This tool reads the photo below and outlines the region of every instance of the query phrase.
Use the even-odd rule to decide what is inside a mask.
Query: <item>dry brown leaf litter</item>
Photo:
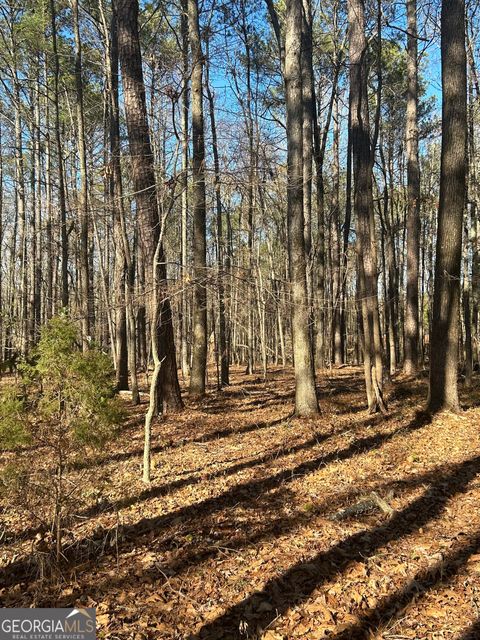
[[[343,639],[370,638],[401,639],[480,638],[480,510],[480,409],[471,408],[459,416],[442,415],[429,422],[417,413],[424,401],[425,382],[399,378],[390,391],[390,417],[368,416],[362,408],[363,388],[360,369],[345,368],[320,377],[322,414],[317,420],[292,419],[293,378],[290,371],[273,371],[267,380],[235,372],[233,385],[222,392],[211,391],[205,401],[188,406],[187,410],[156,425],[154,432],[154,480],[148,488],[140,482],[143,408],[131,408],[131,418],[118,441],[92,463],[79,460],[70,473],[71,481],[82,483],[82,503],[72,526],[65,554],[76,561],[62,568],[62,578],[55,584],[36,579],[35,553],[31,551],[36,523],[26,521],[3,505],[6,534],[1,546],[0,593],[4,606],[96,606],[100,638],[185,638]],[[341,509],[357,503],[374,490],[396,510],[391,517],[375,510],[337,521],[331,517]],[[479,399],[473,392],[465,394],[465,404],[474,405]],[[35,464],[49,464],[36,455]]]

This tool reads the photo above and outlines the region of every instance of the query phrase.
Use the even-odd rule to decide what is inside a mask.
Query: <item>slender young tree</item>
[[[253,104],[252,75],[253,77],[252,42],[251,28],[247,21],[247,6],[245,0],[239,0],[239,29],[244,49],[244,57],[246,92],[244,97],[237,83],[237,90],[245,121],[245,126],[248,143],[248,179],[246,189],[247,229],[248,239],[247,243],[248,251],[245,277],[247,284],[247,329],[246,333],[247,359],[246,373],[250,374],[254,372],[255,360],[254,312],[255,302],[254,263],[254,237],[255,187],[258,159],[257,155],[258,151],[255,147],[255,122]]]
[[[462,236],[466,188],[467,97],[465,32],[465,0],[443,0],[441,19],[442,99],[442,135],[439,206],[438,211],[432,328],[430,351],[430,371],[428,409],[431,414],[444,409],[455,411],[460,409],[457,384],[459,349],[460,280],[462,249]]]
[[[315,249],[316,257],[315,271],[317,276],[317,288],[316,339],[316,365],[322,368],[325,364],[326,348],[325,337],[326,321],[325,298],[326,248],[325,225],[325,197],[324,174],[324,164],[327,140],[333,112],[334,103],[337,92],[337,87],[340,68],[340,61],[337,57],[334,69],[333,82],[324,125],[322,133],[316,106],[317,100],[314,82],[313,67],[310,73],[312,81],[312,87],[311,92],[312,96],[313,138],[313,154],[315,162],[315,171],[317,222],[317,240]],[[306,56],[307,63],[312,64],[311,56]],[[312,44],[308,49],[313,52]],[[312,34],[308,38],[312,43]]]

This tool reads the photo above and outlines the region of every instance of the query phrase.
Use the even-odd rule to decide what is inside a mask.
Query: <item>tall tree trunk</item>
[[[469,227],[467,219],[464,229],[463,264],[463,277],[462,300],[464,327],[464,346],[465,368],[465,386],[470,387],[472,383],[473,365],[472,330],[470,294],[470,282],[471,282],[469,270],[469,236],[468,231]],[[474,225],[476,221],[471,221]]]
[[[128,373],[130,369],[132,381],[131,389],[133,402],[138,405],[139,399],[136,365],[135,320],[133,306],[133,276],[132,259],[125,224],[125,216],[123,200],[123,188],[121,170],[121,161],[118,84],[119,62],[118,57],[117,0],[112,0],[110,27],[108,27],[103,6],[103,0],[99,0],[99,4],[102,20],[106,45],[106,58],[108,99],[109,139],[110,150],[109,167],[108,194],[112,210],[113,229],[115,248],[114,279],[115,287],[115,298],[116,386],[117,390],[129,390]]]
[[[288,180],[287,187],[288,192],[287,203],[288,244],[291,295],[291,314],[295,377],[295,411],[297,415],[306,416],[318,413],[318,403],[316,393],[311,338],[308,326],[309,318],[308,295],[306,277],[306,263],[303,206],[303,107],[301,51],[303,18],[301,4],[295,0],[287,0],[286,9],[285,72],[284,73],[287,115]]]
[[[348,252],[352,213],[352,144],[351,121],[351,94],[349,94],[348,119],[347,144],[346,174],[345,197],[345,219],[343,227],[342,260],[342,270],[341,315],[340,321],[341,327],[343,357],[347,362],[347,320],[346,313],[347,281]]]
[[[255,149],[255,128],[252,107],[252,64],[251,33],[247,21],[245,0],[240,0],[240,30],[242,34],[244,49],[245,61],[246,97],[241,98],[242,92],[237,83],[237,89],[245,120],[248,149],[248,182],[246,186],[247,196],[247,232],[248,236],[247,245],[247,261],[245,277],[247,288],[246,312],[247,318],[246,345],[247,349],[247,360],[246,373],[250,374],[254,372],[255,360],[254,311],[255,303],[255,292],[254,251],[254,223],[255,187],[258,159]]]
[[[393,208],[392,202],[394,193],[389,189],[387,178],[388,171],[385,162],[383,151],[380,151],[385,181],[383,195],[383,215],[381,215],[382,225],[386,246],[382,246],[382,251],[385,256],[385,267],[384,271],[385,291],[385,312],[387,329],[386,333],[387,345],[388,368],[390,375],[394,375],[397,367],[396,346],[398,341],[397,336],[397,318],[395,302],[398,296],[398,292],[396,288],[396,269],[395,238],[392,227],[391,212]]]
[[[38,54],[32,66],[35,78],[32,92],[31,113],[32,111],[31,125],[32,152],[31,171],[31,191],[33,203],[33,209],[31,213],[30,277],[29,308],[29,341],[33,346],[36,342],[39,332],[41,317],[41,285],[42,247],[41,243],[42,197],[42,192],[40,122],[40,68]]]
[[[382,394],[383,378],[383,366],[380,339],[378,306],[374,216],[372,186],[372,150],[371,145],[368,106],[367,78],[367,45],[365,33],[365,16],[363,0],[348,0],[348,10],[350,53],[350,78],[352,145],[354,180],[354,208],[357,219],[358,279],[363,333],[365,381],[369,411],[385,410]]]
[[[68,267],[68,240],[66,210],[65,183],[64,177],[63,152],[61,133],[60,108],[59,82],[60,76],[60,69],[57,39],[55,0],[50,0],[51,21],[52,35],[52,46],[54,62],[54,83],[53,99],[55,114],[55,135],[57,151],[58,181],[58,190],[61,246],[61,303],[63,308],[68,308],[69,298]]]
[[[3,265],[4,253],[3,249],[4,225],[4,212],[3,208],[4,204],[4,171],[3,148],[3,131],[0,117],[0,264]],[[3,363],[5,353],[4,348],[5,344],[4,337],[4,311],[3,298],[4,288],[3,283],[3,269],[0,269],[0,364]]]
[[[340,127],[339,100],[338,91],[335,92],[333,115],[332,182],[332,202],[331,206],[332,212],[332,294],[333,305],[332,314],[332,360],[337,366],[343,363],[343,352],[341,318],[341,308],[343,304],[342,295],[342,271],[340,237],[341,230],[340,223]],[[338,66],[338,54],[335,47],[334,58],[334,66]],[[336,11],[335,13],[335,34],[336,32]]]
[[[476,347],[473,354],[474,361],[480,364],[480,334],[479,330],[480,284],[480,220],[478,216],[478,203],[479,189],[477,175],[475,126],[475,106],[480,96],[480,91],[476,78],[476,72],[471,43],[467,35],[468,88],[468,156],[469,160],[468,169],[468,202],[470,209],[471,228],[472,274],[471,300],[472,306],[472,340]],[[474,97],[474,86],[476,90]]]
[[[229,384],[229,354],[227,340],[226,313],[225,308],[225,290],[224,281],[225,277],[224,256],[225,252],[224,245],[224,238],[222,213],[221,182],[217,135],[214,98],[210,85],[209,76],[209,53],[207,44],[206,87],[209,106],[210,122],[214,163],[214,181],[216,220],[217,242],[217,281],[219,314],[218,319],[218,348],[220,363],[219,379],[218,382],[220,388]]]
[[[188,155],[189,97],[189,48],[188,25],[188,0],[182,0],[181,11],[182,63],[183,83],[181,112],[182,116],[181,122],[182,148],[182,172],[181,183],[182,187],[181,204],[181,275],[182,279],[181,302],[180,334],[181,366],[183,377],[185,383],[189,374],[188,339],[188,289],[187,285],[188,265],[187,247],[188,229]]]
[[[416,0],[407,0],[407,65],[408,83],[406,121],[407,189],[407,278],[405,320],[404,371],[408,374],[413,374],[418,368],[419,322],[419,307],[418,288],[419,264],[420,210],[420,174],[418,150],[418,129],[417,116],[418,94],[418,52],[417,39]]]
[[[324,192],[323,163],[324,158],[322,152],[322,147],[320,139],[320,130],[317,117],[316,108],[316,98],[314,94],[313,104],[314,108],[313,133],[314,135],[314,153],[316,177],[316,195],[317,231],[317,244],[316,251],[317,255],[316,264],[317,282],[316,286],[317,302],[317,309],[315,327],[316,344],[315,345],[315,363],[317,367],[323,368],[325,364],[325,276],[325,215]]]
[[[80,187],[78,195],[78,216],[80,228],[80,292],[82,341],[84,351],[88,348],[91,337],[91,320],[93,300],[91,298],[89,268],[89,245],[88,222],[88,192],[84,111],[83,85],[82,72],[82,49],[79,24],[79,15],[78,0],[72,0],[73,23],[75,43],[75,75],[76,97],[77,139],[79,161]]]
[[[304,229],[307,271],[307,288],[310,313],[309,330],[311,334],[312,346],[314,337],[313,326],[314,313],[313,306],[313,262],[312,239],[312,199],[313,125],[314,110],[313,106],[314,94],[313,89],[314,85],[313,68],[312,13],[311,0],[303,0],[302,57],[301,61],[302,69],[303,115],[303,147],[304,179],[303,188],[305,231]]]
[[[430,354],[430,383],[428,403],[428,410],[433,413],[442,409],[460,410],[457,383],[460,298],[460,282],[463,223],[466,187],[467,99],[465,33],[465,0],[443,0],[441,22],[442,92],[442,133],[440,195],[438,213],[433,310],[432,335]]]
[[[19,281],[20,289],[20,342],[18,346],[22,354],[26,354],[28,349],[28,296],[27,263],[27,235],[25,189],[25,168],[23,146],[23,137],[22,108],[20,90],[20,84],[18,76],[16,55],[14,55],[13,66],[14,64],[13,74],[15,113],[15,181],[16,209],[18,224],[18,235],[19,239],[18,252],[18,257],[20,269]],[[12,47],[16,46],[12,35]]]
[[[54,266],[53,235],[53,213],[52,190],[52,146],[51,141],[50,128],[47,126],[45,136],[45,188],[46,210],[46,231],[45,235],[46,251],[46,299],[44,307],[44,318],[49,319],[53,316],[55,307],[53,282]],[[46,123],[50,121],[50,95],[48,83],[48,62],[46,54],[44,60],[43,82],[45,87],[44,110],[44,115]]]
[[[334,75],[332,85],[332,90],[330,98],[324,128],[321,136],[316,107],[317,98],[314,85],[312,85],[312,107],[315,169],[316,169],[316,197],[317,219],[317,258],[316,262],[317,282],[317,306],[316,329],[316,356],[317,366],[323,367],[325,363],[325,329],[326,325],[325,302],[325,265],[326,261],[325,240],[325,218],[324,187],[323,167],[327,140],[337,88],[340,67],[338,63],[334,70]],[[313,68],[310,74],[313,84]],[[313,61],[309,60],[310,66]]]
[[[145,258],[145,282],[151,322],[153,319],[153,295],[152,266],[160,235],[161,227],[165,221],[159,216],[152,152],[149,133],[138,27],[138,0],[118,0],[118,31],[119,53],[121,65],[126,119],[131,159],[132,180],[135,193],[140,238]],[[155,410],[176,410],[183,406],[178,380],[171,309],[166,282],[166,263],[163,247],[160,247],[158,269],[158,300],[161,307],[159,316],[160,320],[158,328],[151,323],[152,330],[159,330],[158,343],[159,356],[162,366],[158,378],[158,405]]]
[[[207,288],[206,253],[206,207],[205,184],[205,158],[204,135],[203,102],[203,56],[200,33],[197,0],[188,0],[189,37],[192,56],[192,77],[191,81],[192,103],[192,167],[193,251],[194,291],[192,364],[190,382],[190,394],[198,396],[204,395],[205,391],[207,356]]]

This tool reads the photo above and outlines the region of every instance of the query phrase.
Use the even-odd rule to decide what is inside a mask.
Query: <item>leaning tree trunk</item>
[[[441,30],[442,84],[442,133],[440,195],[438,213],[431,348],[430,353],[430,381],[428,410],[433,413],[443,409],[460,410],[457,383],[460,300],[460,281],[463,223],[466,188],[466,157],[467,123],[465,25],[465,0],[444,0],[442,4]]]
[[[306,275],[306,264],[303,203],[303,110],[301,60],[302,22],[302,5],[295,0],[288,0],[286,8],[285,71],[284,76],[287,113],[287,139],[288,167],[287,188],[288,192],[287,205],[288,244],[291,295],[291,314],[295,377],[295,410],[297,415],[306,416],[318,413],[318,403],[316,393],[311,338],[309,330],[309,311]]]
[[[141,242],[146,266],[145,273],[145,282],[152,330],[157,330],[156,326],[153,322],[153,293],[152,264],[159,239],[161,222],[158,207],[152,150],[148,125],[145,92],[138,27],[138,0],[119,0],[118,5],[118,37],[126,120],[129,140],[132,181],[137,205],[137,216]],[[179,409],[183,406],[178,380],[171,308],[166,286],[166,263],[163,247],[159,248],[158,285],[162,290],[162,297],[158,299],[161,306],[158,330],[158,351],[162,365],[158,380],[158,404],[156,411],[163,407],[163,411]]]

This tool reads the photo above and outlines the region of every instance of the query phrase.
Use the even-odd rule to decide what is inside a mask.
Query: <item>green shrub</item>
[[[14,448],[29,443],[36,447],[43,460],[47,460],[48,464],[33,465],[29,471],[33,502],[46,513],[54,514],[49,526],[55,536],[57,558],[61,552],[62,523],[71,505],[75,504],[70,486],[66,490],[64,478],[68,465],[80,455],[85,456],[88,450],[102,446],[116,434],[123,417],[121,406],[114,394],[114,380],[112,364],[109,357],[98,349],[92,348],[85,353],[81,351],[77,328],[66,316],[52,318],[42,331],[39,342],[29,363],[24,363],[21,368],[22,384],[17,387],[7,387],[0,393],[0,448]],[[10,481],[13,493],[15,486],[22,486],[22,501],[26,495],[24,476],[21,484],[14,482],[16,475],[9,472],[3,475],[1,482],[6,486]],[[22,461],[18,459],[19,469]]]
[[[119,403],[114,397],[113,367],[110,358],[99,350],[93,348],[84,353],[79,348],[76,327],[64,317],[58,317],[51,320],[42,332],[37,351],[38,358],[35,369],[41,382],[42,390],[39,406],[41,415],[45,418],[57,420],[69,428],[69,436],[81,444],[97,447],[102,445],[115,434],[117,425],[121,422],[122,414]]]
[[[27,423],[27,418],[25,413],[24,400],[20,390],[14,385],[5,387],[0,390],[0,449],[12,449],[29,443],[30,439],[30,434]]]

